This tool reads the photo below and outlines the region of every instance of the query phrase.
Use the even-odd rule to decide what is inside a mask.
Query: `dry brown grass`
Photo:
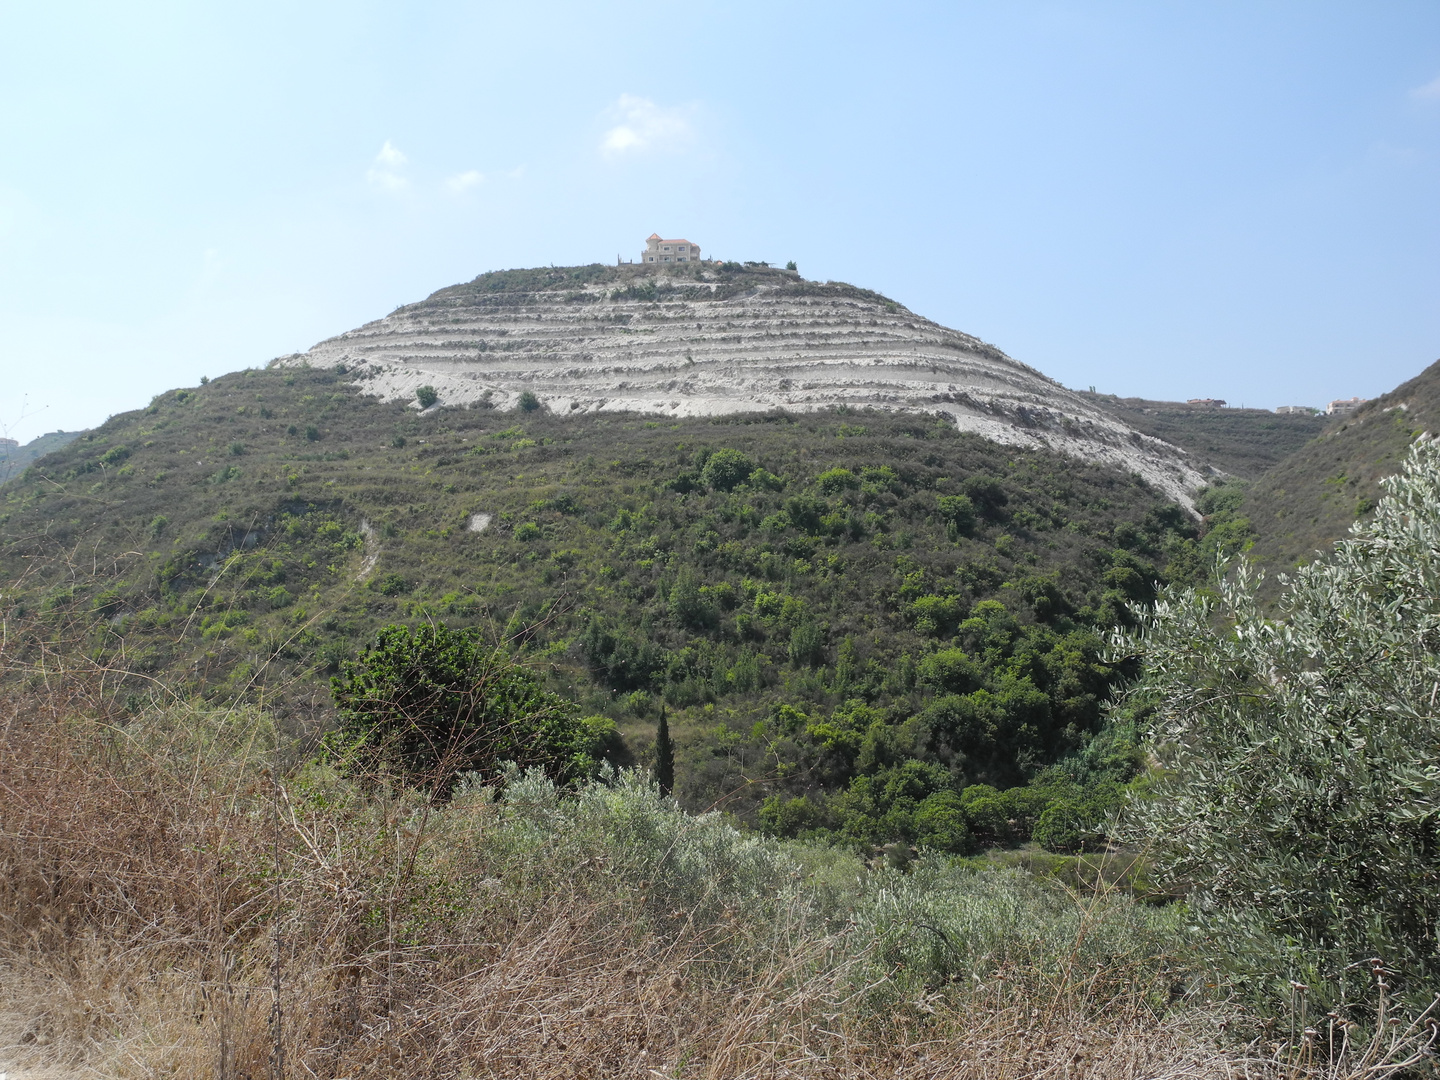
[[[435,812],[407,797],[277,780],[261,765],[275,739],[260,717],[159,716],[123,723],[92,683],[70,679],[5,698],[0,716],[0,1068],[48,1067],[76,1077],[448,1077],[908,1077],[1224,1077],[1317,1074],[1216,1044],[1214,1017],[1192,1009],[1161,1018],[1135,970],[994,971],[983,985],[926,989],[877,1010],[874,956],[836,954],[846,939],[789,911],[781,934],[755,936],[740,912],[656,911],[644,888],[612,876],[601,858],[531,882],[495,876],[476,854],[500,820],[493,802]]]

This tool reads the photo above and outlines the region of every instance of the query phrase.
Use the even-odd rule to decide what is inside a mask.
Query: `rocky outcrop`
[[[807,282],[792,272],[731,264],[697,264],[687,267],[597,266],[497,272],[451,288],[276,363],[343,368],[370,391],[388,400],[412,397],[420,385],[434,386],[443,406],[483,403],[509,408],[528,390],[553,412],[633,411],[680,416],[772,410],[811,410],[841,406],[946,414],[960,427],[1001,443],[1048,448],[1138,474],[1185,505],[1205,477],[1178,447],[1141,433],[978,338],[932,323],[881,295],[841,283]]]

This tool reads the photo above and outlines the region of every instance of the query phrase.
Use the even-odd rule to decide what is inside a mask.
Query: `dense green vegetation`
[[[850,413],[750,415],[665,422],[634,416],[555,417],[545,411],[431,410],[363,398],[332,371],[245,371],[160,397],[148,409],[114,418],[5,487],[0,512],[6,612],[35,617],[31,647],[79,650],[107,667],[137,709],[158,695],[263,701],[288,723],[316,733],[334,725],[324,684],[387,624],[468,626],[527,664],[585,715],[610,718],[624,739],[611,759],[651,764],[659,708],[668,707],[679,797],[692,808],[718,805],[778,833],[966,851],[1038,837],[1059,850],[1080,850],[1136,766],[1134,740],[1123,723],[1099,740],[1102,701],[1126,671],[1101,660],[1102,635],[1166,580],[1203,581],[1211,561],[1202,526],[1137,480],[1059,456],[1002,448],[932,417]]]

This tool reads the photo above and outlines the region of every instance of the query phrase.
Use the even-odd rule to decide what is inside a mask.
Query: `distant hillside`
[[[57,431],[39,436],[27,444],[17,445],[8,440],[0,440],[0,484],[18,474],[31,463],[51,452],[60,449],[84,433]]]
[[[1198,406],[1182,403],[1084,393],[1080,395],[1107,410],[1133,428],[1187,450],[1197,468],[1212,467],[1243,479],[1255,480],[1324,430],[1329,419],[1322,415],[1278,415],[1268,410]]]
[[[1268,567],[1282,570],[1310,560],[1316,550],[1345,535],[1356,519],[1370,510],[1381,494],[1380,479],[1394,472],[1408,445],[1421,432],[1440,433],[1440,365],[1437,361],[1416,377],[1385,395],[1365,404],[1356,412],[1329,425],[1324,432],[1263,475],[1247,493],[1243,511],[1258,534],[1252,556]]]
[[[922,800],[1021,784],[1091,741],[1107,690],[1123,673],[1102,659],[1102,634],[1161,579],[1187,578],[1203,560],[1194,519],[1131,472],[989,441],[939,416],[851,409],[678,418],[617,413],[555,414],[529,401],[513,410],[432,407],[376,400],[333,369],[283,367],[231,374],[107,421],[0,489],[0,582],[12,636],[43,656],[74,655],[116,668],[109,682],[134,699],[258,700],[311,731],[326,719],[329,675],[388,622],[480,626],[544,672],[554,687],[617,724],[629,755],[645,760],[663,701],[677,742],[677,786],[688,806],[725,806],[784,832],[835,830],[855,841],[909,838],[909,815]]]

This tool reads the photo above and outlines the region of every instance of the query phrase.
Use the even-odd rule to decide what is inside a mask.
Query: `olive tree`
[[[1149,746],[1157,765],[1151,795],[1129,807],[1131,837],[1149,842],[1159,879],[1188,894],[1199,929],[1250,989],[1264,995],[1295,980],[1330,1007],[1355,998],[1372,973],[1366,958],[1381,958],[1394,974],[1394,990],[1414,1004],[1427,1004],[1440,984],[1440,619],[1440,448],[1426,440],[1415,445],[1368,523],[1359,523],[1328,555],[1281,579],[1278,607],[1267,611],[1257,598],[1258,577],[1241,565],[1209,591],[1184,590],[1163,595],[1132,630],[1115,637],[1116,653],[1143,658],[1145,674],[1134,690],[1155,707]]]

